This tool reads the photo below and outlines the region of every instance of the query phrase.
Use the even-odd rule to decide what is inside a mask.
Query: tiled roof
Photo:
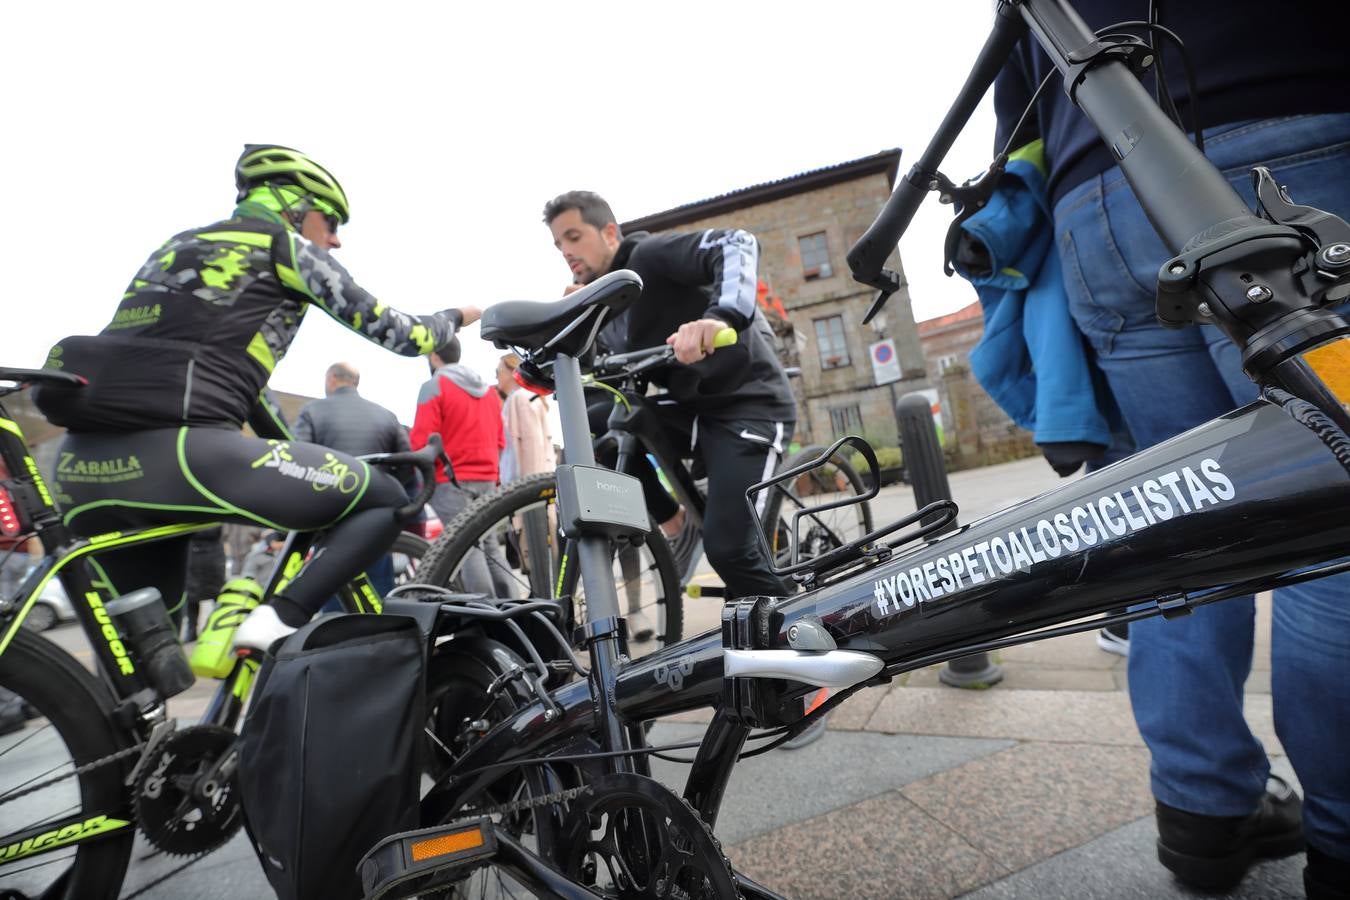
[[[918,322],[917,329],[921,337],[933,333],[973,320],[979,320],[982,316],[981,304],[977,300],[955,312]]]
[[[648,215],[620,224],[623,232],[644,230],[661,231],[693,221],[763,203],[879,172],[886,174],[889,184],[894,185],[901,153],[898,147],[865,157],[759,184]]]

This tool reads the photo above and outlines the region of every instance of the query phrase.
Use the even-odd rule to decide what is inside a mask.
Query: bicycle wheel
[[[836,453],[828,462],[770,490],[762,522],[777,564],[781,566],[791,563],[792,536],[790,532],[792,513],[822,504],[866,493],[866,487],[860,475],[842,454]],[[873,521],[869,502],[863,502],[798,517],[799,560],[811,559],[872,531]],[[819,446],[808,446],[781,463],[777,471],[785,471],[820,456],[826,448]]]
[[[506,485],[478,499],[451,522],[422,559],[418,581],[468,592],[489,593],[497,598],[571,597],[579,620],[585,617],[585,596],[575,559],[569,559],[569,543],[557,532],[556,481],[552,473],[543,473]],[[635,658],[681,638],[683,610],[679,575],[669,546],[654,524],[652,536],[640,547],[622,546],[615,551],[613,569],[622,609],[629,622],[630,654]]]
[[[113,726],[111,701],[104,687],[64,651],[42,637],[20,630],[0,658],[0,687],[12,694],[0,694],[0,709],[21,709],[24,715],[0,717],[0,822],[0,897],[58,897],[73,900],[113,899],[118,897],[133,845],[134,832],[128,794],[122,782],[134,760],[119,760],[26,794],[21,792],[131,745],[127,735]],[[84,834],[103,826],[103,836],[44,854],[25,853],[19,837],[54,821],[80,821]],[[59,833],[46,839],[61,841]]]
[[[430,546],[430,542],[419,535],[406,531],[399,533],[390,551],[393,556],[393,569],[395,586],[418,581],[418,573],[422,561]]]
[[[518,680],[502,677],[512,663],[522,666],[526,663],[506,647],[491,641],[470,639],[468,648],[460,647],[458,639],[447,644],[432,658],[428,674],[428,731],[437,737],[427,746],[426,774],[435,780],[484,733],[532,700]],[[582,775],[575,767],[567,764],[555,766],[532,766],[508,774],[477,795],[456,794],[453,784],[425,794],[422,805],[422,826],[431,826],[581,784]],[[559,844],[559,808],[543,806],[512,813],[492,815],[496,822],[527,848],[537,853]],[[432,896],[448,898],[508,898],[530,896],[527,890],[494,867],[475,870],[463,882]]]

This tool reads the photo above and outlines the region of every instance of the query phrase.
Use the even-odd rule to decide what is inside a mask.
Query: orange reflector
[[[416,862],[483,846],[484,840],[481,828],[474,828],[413,843],[410,848],[412,859]]]
[[[1350,406],[1350,338],[1341,338],[1300,354],[1303,359],[1342,405]]]
[[[809,714],[821,706],[829,696],[829,688],[823,688],[817,692],[815,696],[805,709],[804,715]]]

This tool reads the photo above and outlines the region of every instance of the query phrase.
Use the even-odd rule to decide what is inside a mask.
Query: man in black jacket
[[[702,458],[708,478],[703,544],[708,558],[732,596],[783,595],[789,588],[769,570],[744,499],[746,488],[774,472],[796,423],[795,402],[766,324],[756,313],[758,241],[741,229],[708,229],[700,232],[622,235],[611,208],[597,193],[572,190],[546,204],[543,218],[574,276],[569,291],[616,269],[630,269],[643,277],[643,297],[601,332],[601,346],[611,352],[671,343],[680,365],[653,374],[653,380],[667,389],[674,404],[663,410],[662,423],[674,445]],[[664,491],[650,489],[657,482],[645,464],[642,468],[649,508],[668,534],[677,528],[683,512]],[[714,335],[730,326],[741,334],[737,344],[713,355]]]
[[[325,397],[308,404],[299,411],[293,430],[295,440],[317,444],[358,457],[366,454],[403,452],[411,450],[407,431],[391,411],[358,394],[360,372],[354,364],[343,362],[331,364],[325,374]],[[394,579],[392,557],[387,553],[365,570],[374,587],[382,596],[392,588]],[[324,606],[325,611],[341,611],[335,597]],[[408,490],[407,477],[412,473],[399,473]]]
[[[335,450],[357,456],[374,453],[391,453],[408,451],[410,446],[407,432],[391,411],[361,396],[358,392],[360,373],[351,363],[339,362],[331,365],[325,373],[325,398],[311,402],[301,409],[292,430],[296,440],[320,444]]]

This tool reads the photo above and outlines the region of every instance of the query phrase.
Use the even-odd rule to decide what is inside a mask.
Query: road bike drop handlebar
[[[444,451],[441,436],[437,433],[431,433],[425,446],[419,450],[394,453],[371,454],[358,457],[364,462],[391,470],[402,465],[411,465],[418,469],[424,478],[420,492],[406,504],[396,510],[396,517],[403,521],[412,520],[430,499],[436,487],[435,466],[438,460],[442,462],[448,477],[451,481],[455,481],[451,461]]]

